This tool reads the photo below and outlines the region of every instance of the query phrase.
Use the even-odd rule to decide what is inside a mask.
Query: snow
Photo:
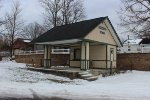
[[[98,80],[91,82],[79,79],[71,80],[67,78],[57,76],[49,74],[40,73],[40,72],[31,71],[27,70],[25,64],[16,63],[16,62],[7,61],[4,61],[0,62],[0,98],[6,97],[25,98],[45,98],[57,97],[71,99],[93,100],[97,99],[104,100],[150,100],[150,72],[138,71],[129,71],[125,73],[119,74],[113,75],[115,76],[103,77],[99,77]],[[58,83],[51,80],[52,79],[54,79],[64,81],[64,83]]]
[[[24,42],[29,43],[32,41],[30,40],[23,40]]]

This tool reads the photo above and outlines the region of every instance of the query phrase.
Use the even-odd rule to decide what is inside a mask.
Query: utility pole
[[[128,53],[130,50],[129,39],[130,39],[128,34]]]

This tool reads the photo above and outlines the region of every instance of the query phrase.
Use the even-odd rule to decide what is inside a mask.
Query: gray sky
[[[85,0],[84,3],[85,8],[87,17],[86,19],[90,19],[104,16],[108,16],[109,17],[117,32],[120,33],[120,27],[118,25],[120,21],[117,14],[117,11],[119,11],[121,4],[120,0]],[[27,22],[25,23],[35,22],[33,21],[42,22],[42,14],[43,10],[38,1],[39,0],[20,0],[21,2],[21,6],[23,10],[22,13],[23,13],[22,18]],[[1,11],[4,15],[6,11],[10,10],[10,5],[12,0],[4,0],[3,4],[4,4],[2,9]]]
[[[87,15],[87,19],[95,18],[103,16],[108,16],[110,19],[118,34],[119,32],[120,34],[120,28],[118,24],[120,23],[120,20],[118,16],[117,11],[119,11],[121,6],[121,0],[85,0],[85,7]]]

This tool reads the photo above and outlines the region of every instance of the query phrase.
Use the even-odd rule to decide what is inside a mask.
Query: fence
[[[25,55],[38,54],[44,54],[44,50],[38,50],[36,51],[20,51],[15,55]]]
[[[126,54],[118,54],[117,57],[117,68],[121,70],[139,70],[146,71],[150,71],[150,53],[128,53]]]
[[[50,53],[55,54],[70,54],[70,49],[52,49],[52,52]]]

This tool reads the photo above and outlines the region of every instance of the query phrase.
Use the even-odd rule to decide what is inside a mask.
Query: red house
[[[17,38],[14,43],[13,50],[14,48],[14,53],[17,54],[21,51],[26,51],[33,50],[34,46],[30,44],[28,44],[32,41],[28,39]]]

